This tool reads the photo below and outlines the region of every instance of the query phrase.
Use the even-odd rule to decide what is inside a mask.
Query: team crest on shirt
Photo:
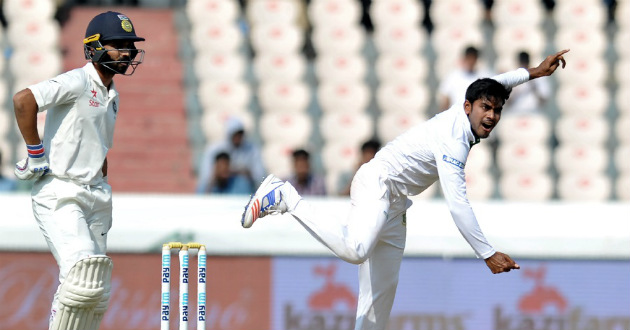
[[[115,101],[112,103],[112,107],[115,114],[116,114],[118,109],[117,108],[117,103]]]
[[[466,164],[452,157],[445,155],[444,154],[442,160],[457,167],[461,169],[464,169],[465,165]]]

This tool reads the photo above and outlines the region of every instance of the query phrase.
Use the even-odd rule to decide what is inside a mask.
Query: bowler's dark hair
[[[490,99],[501,100],[504,102],[508,99],[510,95],[511,89],[508,89],[500,83],[493,79],[489,78],[483,78],[477,80],[470,85],[467,90],[465,97],[471,104],[475,101],[479,99],[485,98]]]

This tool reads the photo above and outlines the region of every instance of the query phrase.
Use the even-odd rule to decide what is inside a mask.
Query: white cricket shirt
[[[102,179],[101,169],[106,156],[113,143],[114,127],[119,106],[118,94],[112,81],[109,91],[103,84],[97,72],[92,63],[88,62],[85,66],[59,75],[54,78],[29,86],[36,100],[40,112],[48,110],[46,118],[43,142],[50,166],[50,174],[60,178],[66,178],[82,184],[95,184]]]
[[[439,178],[442,190],[454,221],[459,230],[478,256],[485,259],[495,253],[494,248],[488,243],[481,230],[466,195],[465,163],[472,145],[478,142],[472,131],[470,122],[462,105],[458,103],[427,121],[412,128],[383,147],[375,156],[374,161],[380,162],[387,169],[393,210],[402,206],[395,202],[400,195],[410,196],[417,195],[426,189]],[[505,86],[510,88],[529,80],[529,72],[525,69],[520,69],[492,77]]]

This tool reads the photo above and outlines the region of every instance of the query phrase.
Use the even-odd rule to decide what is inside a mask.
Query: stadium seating
[[[202,24],[206,22],[214,22],[216,23],[221,22],[227,25],[237,20],[240,15],[240,9],[236,1],[224,0],[191,0],[186,2],[185,12],[191,24],[194,25]]]
[[[549,106],[537,115],[511,116],[506,112],[494,133],[499,142],[495,155],[485,142],[473,148],[466,167],[471,198],[485,199],[497,196],[510,200],[547,200],[555,198],[574,200],[630,199],[623,183],[628,181],[627,152],[630,141],[630,82],[626,72],[630,72],[630,22],[630,6],[627,1],[617,1],[614,28],[610,27],[602,0],[558,0],[548,16],[541,0],[495,0],[488,17],[480,1],[454,0],[433,1],[427,12],[423,3],[411,0],[373,0],[369,12],[375,30],[369,34],[361,24],[361,3],[357,0],[319,0],[306,3],[290,0],[255,0],[244,2],[244,8],[236,0],[188,0],[182,9],[187,21],[185,42],[177,42],[172,29],[168,34],[172,45],[187,43],[190,50],[182,58],[190,73],[185,86],[190,88],[188,106],[198,106],[198,111],[188,110],[188,125],[199,131],[202,139],[191,146],[195,150],[224,137],[222,122],[233,116],[241,118],[254,139],[262,144],[265,163],[270,171],[289,174],[291,148],[307,146],[322,163],[316,169],[334,175],[354,167],[360,142],[375,136],[386,142],[432,115],[436,85],[458,62],[462,50],[467,44],[490,50],[480,65],[498,73],[515,67],[516,52],[528,50],[534,64],[556,49],[569,48],[568,67],[551,77],[554,92]],[[0,73],[13,78],[0,80],[0,101],[9,102],[8,96],[22,88],[77,65],[62,61],[60,47],[69,44],[67,30],[84,31],[85,21],[72,19],[62,31],[53,18],[55,6],[53,1],[4,0],[3,7],[8,24],[2,42],[12,45],[12,56],[0,64]],[[141,71],[170,72],[177,67],[177,55],[168,58],[169,70],[155,70],[149,59],[129,81],[135,84],[120,98],[135,109],[157,104],[172,105],[184,92],[166,93],[169,101],[147,100],[139,93]],[[0,117],[0,141],[14,158],[24,153],[7,137],[14,126]],[[138,29],[157,29],[142,9],[128,11]],[[144,128],[140,118],[117,127],[117,139],[131,135],[125,131]],[[186,142],[186,122],[169,127],[154,123],[166,131],[182,129],[184,133],[173,140]],[[40,59],[31,47],[35,44],[53,48],[52,55]],[[191,180],[185,177],[183,185],[166,184],[159,188],[149,185],[142,189],[173,189],[180,192]],[[430,34],[421,25],[427,15],[434,25]],[[81,9],[82,16],[90,17],[99,10]],[[74,45],[69,57],[83,59]],[[304,46],[311,47],[313,54],[305,57]],[[172,83],[177,84],[184,78],[177,76]],[[122,190],[134,189],[124,183]],[[155,80],[168,79],[165,73]],[[154,121],[162,124],[161,114]],[[126,151],[111,156],[128,155]],[[191,171],[185,164],[182,171]],[[44,30],[46,35],[33,32]]]
[[[480,24],[483,19],[484,12],[481,3],[477,1],[453,0],[445,0],[441,1],[435,1],[430,8],[430,15],[432,20],[436,26],[448,25],[473,26]]]
[[[610,178],[603,174],[597,173],[591,173],[587,174],[583,173],[581,174],[567,174],[559,176],[558,185],[558,194],[560,198],[569,201],[599,201],[599,202],[607,200],[611,195],[611,182]]]
[[[544,114],[507,115],[507,114],[502,117],[500,123],[495,129],[495,133],[501,141],[523,142],[527,142],[531,144],[541,144],[546,145],[551,135],[551,125],[548,119]]]
[[[236,52],[243,42],[243,37],[241,33],[235,25],[216,22],[206,22],[202,23],[199,23],[193,26],[190,36],[192,45],[195,51],[199,53],[210,52],[208,53],[231,54]]]
[[[430,69],[426,60],[417,54],[383,54],[377,58],[375,65],[376,73],[379,81],[387,83],[388,82],[407,81],[418,82],[423,81],[428,77]],[[431,98],[427,97],[427,101]]]
[[[56,6],[54,1],[43,0],[39,1],[23,0],[5,0],[2,5],[5,18],[10,22],[20,21],[25,19],[40,18],[51,18],[55,15]]]
[[[352,25],[314,25],[311,39],[315,49],[322,54],[355,54],[361,51],[364,46],[366,37],[365,32],[358,24]]]
[[[560,143],[583,144],[601,145],[607,141],[610,125],[603,116],[593,116],[579,115],[566,115],[558,119],[556,126],[556,135]]]
[[[275,112],[282,113],[301,113],[305,112],[309,104],[311,96],[311,92],[309,88],[305,83],[301,82],[288,83],[271,81],[267,81],[265,82],[261,82],[258,89],[258,100],[262,110],[266,113],[271,113]]]
[[[290,150],[296,140],[309,144],[312,136],[321,136],[321,146],[314,151],[321,154],[322,169],[332,175],[352,167],[359,143],[373,135],[386,142],[428,117],[435,86],[458,62],[463,47],[474,45],[482,49],[492,47],[491,56],[482,59],[481,66],[499,73],[516,67],[516,54],[524,50],[530,53],[532,64],[542,60],[551,49],[572,48],[567,57],[569,68],[558,72],[551,80],[555,89],[549,106],[536,114],[510,115],[506,113],[494,133],[500,142],[495,156],[485,142],[473,148],[466,164],[470,198],[485,199],[497,196],[510,200],[545,201],[557,197],[570,200],[607,199],[613,190],[612,178],[625,179],[627,171],[623,161],[610,162],[612,149],[619,159],[624,157],[628,129],[630,84],[627,80],[628,29],[623,20],[617,20],[619,29],[609,40],[605,6],[598,0],[558,0],[553,11],[546,15],[543,3],[537,0],[511,0],[495,1],[488,17],[480,1],[446,0],[432,2],[427,13],[421,2],[406,0],[374,0],[368,10],[375,31],[368,34],[360,24],[361,14],[360,2],[353,0],[316,0],[301,8],[291,1],[254,0],[235,16],[232,5],[224,6],[228,17],[244,17],[251,27],[249,40],[254,56],[240,51],[235,55],[245,59],[236,71],[240,80],[247,65],[252,64],[253,79],[245,77],[255,97],[247,97],[261,113],[253,113],[253,123],[260,132],[266,160],[278,164],[271,166],[285,173],[290,169]],[[281,138],[263,126],[262,121],[279,123],[282,117],[311,133],[306,139],[300,134],[290,141],[269,142],[269,137]],[[316,55],[311,60],[299,54],[301,45],[310,42]],[[609,49],[612,44],[618,59],[612,75],[609,71]],[[433,29],[428,35],[421,23],[426,14],[431,18]],[[312,33],[296,33],[305,26],[301,18],[303,8]],[[623,1],[618,4],[616,16],[623,15],[630,7]],[[197,0],[192,2],[214,3],[220,11],[218,0]],[[616,198],[623,198],[615,181]],[[489,28],[483,21],[491,18],[493,26]],[[297,134],[297,128],[286,128],[292,134]],[[283,31],[275,22],[286,23]],[[610,82],[618,87],[611,93]],[[428,48],[435,56],[425,56]],[[241,102],[237,111],[245,113]],[[265,34],[279,39],[264,39]],[[611,104],[617,112],[611,116]],[[272,151],[282,156],[272,157]],[[557,139],[558,148],[551,143]]]
[[[391,23],[387,25],[377,27],[373,36],[376,48],[379,53],[411,55],[419,53],[423,48],[427,40],[426,34],[423,30],[400,24],[402,23]]]
[[[204,137],[208,141],[220,141],[226,138],[225,129],[225,124],[229,118],[238,118],[242,123],[247,131],[255,131],[255,124],[256,122],[254,116],[248,111],[244,109],[236,109],[232,108],[230,109],[205,109],[201,117],[200,123]]]
[[[607,151],[602,146],[583,144],[561,144],[555,152],[555,165],[558,171],[563,174],[570,173],[602,173],[606,170],[608,163]]]
[[[603,116],[608,107],[610,100],[610,95],[603,84],[594,84],[583,82],[575,82],[562,85],[560,85],[557,91],[556,96],[559,111],[564,115],[570,116],[575,115],[591,117]]]
[[[303,80],[306,70],[306,60],[302,57],[296,54],[260,54],[254,58],[253,62],[255,77],[261,81],[274,81],[291,82]]]
[[[261,24],[265,24],[273,22],[286,25],[291,25],[295,23],[298,17],[298,1],[284,0],[253,0],[248,4],[246,14],[249,21],[253,26],[257,26]]]
[[[497,151],[497,166],[505,173],[511,173],[515,172],[519,173],[526,172],[543,172],[547,170],[550,164],[550,159],[551,157],[549,148],[542,144],[538,143],[531,143],[524,141],[520,142],[502,142]]]
[[[251,94],[250,85],[241,80],[214,80],[206,79],[201,82],[198,89],[200,104],[206,109],[213,109],[217,108],[230,109],[246,109],[249,104]]]
[[[341,141],[337,142],[329,143],[322,148],[322,160],[327,171],[332,172],[341,172],[352,171],[359,160],[359,151],[356,147],[355,143],[348,143]]]
[[[429,91],[424,85],[417,82],[409,81],[400,81],[398,82],[385,82],[381,83],[376,92],[376,97],[377,103],[383,113],[394,112],[401,112],[419,114],[423,114],[429,103]]]
[[[308,8],[308,17],[312,25],[319,28],[329,26],[355,25],[358,24],[361,17],[361,10],[358,2],[351,0],[319,0],[317,1],[313,1]]]
[[[319,84],[317,97],[320,106],[320,110],[324,113],[363,113],[365,110],[370,100],[370,92],[367,85],[359,81],[351,82],[331,82],[325,81]]]
[[[487,144],[477,144],[470,150],[468,158],[465,167],[467,172],[487,171],[492,167],[493,159],[492,152],[490,148]]]
[[[357,54],[348,53],[348,54],[333,54],[323,54],[317,57],[314,64],[315,66],[315,73],[319,80],[331,83],[341,83],[345,82],[350,83],[364,80],[367,73],[367,62],[364,57]]]
[[[267,170],[274,173],[277,176],[281,178],[285,178],[289,177],[293,170],[291,157],[295,146],[281,142],[270,142],[264,144],[262,151],[262,158]]]
[[[502,0],[494,3],[491,13],[492,20],[496,25],[500,27],[512,25],[521,26],[537,27],[542,25],[545,14],[541,2],[537,0]]]
[[[323,115],[319,124],[321,134],[325,140],[333,143],[337,141],[346,141],[347,143],[354,142],[357,147],[363,142],[367,140],[373,136],[373,131],[372,120],[368,114],[364,113],[336,113],[327,113]]]
[[[270,21],[271,22],[257,24],[252,27],[250,35],[251,44],[254,52],[264,54],[275,54],[298,53],[304,43],[304,34],[298,26],[280,22]],[[258,3],[263,2],[259,0],[253,3]]]
[[[499,188],[502,197],[507,200],[524,201],[534,202],[532,201],[542,202],[550,200],[553,195],[553,181],[550,176],[540,172],[532,172],[522,171],[524,172],[512,173],[504,173],[500,179]]]
[[[469,199],[474,201],[477,200],[486,200],[491,198],[494,192],[494,179],[489,172],[474,172],[470,171],[466,173],[466,192]]]
[[[390,112],[382,114],[377,122],[377,131],[378,135],[382,141],[390,141],[415,125],[420,123],[426,120],[426,118],[416,112]]]
[[[206,52],[201,51],[195,58],[193,64],[195,68],[195,75],[197,80],[202,81],[208,79],[215,80],[238,80],[243,77],[246,69],[247,62],[243,55],[224,53],[226,54]]]
[[[623,173],[616,181],[616,195],[619,200],[628,201],[630,201],[630,174],[626,173]]]
[[[419,2],[412,0],[378,0],[373,2],[370,9],[370,16],[375,26],[399,25],[406,26],[412,26],[421,21],[425,14],[424,9]]]
[[[600,1],[592,0],[562,0],[557,2],[553,12],[554,21],[560,26],[565,27],[583,27],[587,26],[591,28],[595,31],[601,31],[601,30],[606,22],[606,14]]]
[[[260,133],[263,140],[267,142],[282,141],[285,145],[289,145],[294,148],[300,148],[305,146],[309,140],[313,129],[313,125],[311,120],[306,113],[263,113],[260,118]]]

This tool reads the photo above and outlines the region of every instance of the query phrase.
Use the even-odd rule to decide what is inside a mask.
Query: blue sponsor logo
[[[205,268],[200,268],[198,275],[198,283],[206,283],[206,275]]]
[[[170,268],[167,267],[162,269],[162,282],[165,283],[169,283],[170,281]]]
[[[187,306],[188,304],[188,293],[182,293],[182,305]]]
[[[445,155],[443,155],[443,161],[456,166],[462,169],[464,169],[465,165],[466,164],[452,157]]]
[[[206,255],[204,254],[200,254],[198,259],[199,267],[206,268]]]
[[[182,271],[181,278],[181,282],[184,283],[189,283],[189,277],[188,268],[183,268]]]

